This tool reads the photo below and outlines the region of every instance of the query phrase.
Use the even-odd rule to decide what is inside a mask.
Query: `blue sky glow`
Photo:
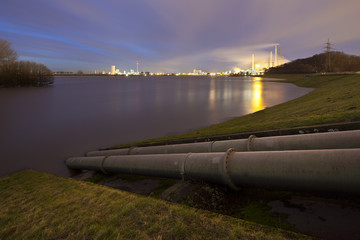
[[[121,0],[31,0],[13,0],[2,2],[0,10],[0,38],[8,40],[21,59],[40,61],[54,71],[81,71],[90,72],[96,69],[108,71],[113,63],[122,71],[136,68],[136,61],[140,61],[140,70],[145,71],[190,72],[195,68],[211,71],[221,71],[230,70],[237,66],[248,69],[251,59],[251,53],[255,54],[256,61],[266,62],[275,43],[281,44],[281,50],[286,59],[291,60],[307,57],[324,51],[324,44],[330,37],[334,50],[343,51],[350,54],[360,55],[360,34],[357,30],[360,20],[358,0],[291,0],[246,0],[242,1],[232,0],[171,0],[137,0],[133,1]]]

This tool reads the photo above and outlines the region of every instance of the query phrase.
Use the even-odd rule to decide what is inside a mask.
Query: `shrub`
[[[0,86],[7,87],[32,86],[42,86],[49,85],[53,83],[53,78],[51,70],[46,67],[45,65],[29,61],[17,61],[13,62],[5,62],[0,65]]]

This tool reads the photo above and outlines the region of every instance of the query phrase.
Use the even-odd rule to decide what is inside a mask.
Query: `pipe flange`
[[[180,174],[182,178],[182,181],[186,180],[185,179],[185,173],[186,175],[185,170],[185,165],[187,160],[190,156],[192,154],[191,152],[187,154],[184,159],[183,163],[181,167]]]
[[[257,137],[254,135],[250,135],[248,139],[247,145],[247,149],[248,151],[252,151],[256,150],[254,148],[254,144],[253,140]]]
[[[101,162],[100,169],[103,173],[107,175],[110,174],[110,173],[105,170],[103,165],[104,165],[105,160],[109,157],[113,155],[108,155],[104,157]]]
[[[230,162],[231,155],[234,151],[235,152],[237,151],[233,148],[229,148],[226,152],[225,154],[224,165],[224,175],[226,183],[228,184],[230,188],[237,191],[241,189],[235,185],[231,179],[228,166],[229,160]]]

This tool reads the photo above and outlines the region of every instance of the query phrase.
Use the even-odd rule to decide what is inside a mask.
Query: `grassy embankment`
[[[146,140],[141,142],[118,145],[114,147],[134,145],[141,143],[147,143],[160,142],[178,139],[205,137],[222,134],[230,134],[242,132],[268,130],[312,125],[330,123],[354,121],[360,120],[360,75],[318,75],[308,76],[300,75],[271,75],[266,77],[283,78],[287,80],[285,82],[292,83],[301,87],[314,88],[314,90],[306,95],[288,102],[281,104],[244,116],[205,128],[180,135],[168,137]]]
[[[170,203],[152,198],[137,195],[101,186],[88,182],[84,182],[30,170],[27,170],[0,178],[0,239],[308,239],[308,237],[278,229],[255,224],[231,217]]]

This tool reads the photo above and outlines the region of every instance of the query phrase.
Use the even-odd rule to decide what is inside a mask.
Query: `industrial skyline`
[[[221,75],[234,74],[241,73],[245,75],[260,75],[264,73],[264,70],[268,69],[272,67],[276,67],[281,65],[287,62],[284,56],[281,56],[281,51],[280,44],[276,44],[272,47],[274,47],[274,56],[271,49],[269,57],[266,61],[262,59],[255,59],[255,53],[252,54],[251,63],[251,67],[247,68],[243,68],[237,67],[232,70],[228,70],[220,72],[210,72],[194,68],[192,72],[177,72],[179,71],[171,72],[160,72],[162,73],[157,72],[147,71],[148,72],[139,71],[139,61],[136,61],[136,72],[133,68],[129,70],[131,71],[121,70],[114,65],[110,65],[110,73],[104,70],[100,71],[98,70],[94,70],[95,74],[99,73],[113,75],[137,75],[141,74],[150,75],[175,73],[180,75]],[[92,73],[91,71],[88,73]]]

